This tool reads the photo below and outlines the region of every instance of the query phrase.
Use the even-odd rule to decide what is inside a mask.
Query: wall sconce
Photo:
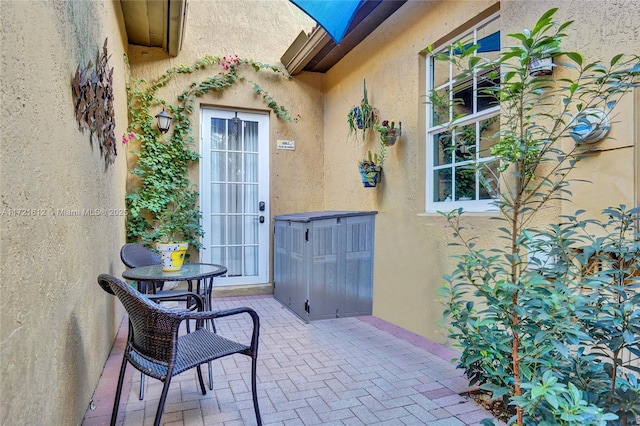
[[[165,133],[169,130],[172,119],[172,116],[165,112],[164,107],[162,111],[154,117],[158,120],[158,128],[161,133]]]
[[[584,143],[588,144],[597,142],[601,140],[606,136],[610,129],[610,120],[608,115],[604,110],[593,108],[589,108],[580,112],[574,117],[571,131],[571,135],[577,144],[578,143],[583,144]]]

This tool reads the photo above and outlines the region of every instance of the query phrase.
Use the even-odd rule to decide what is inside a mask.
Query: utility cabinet
[[[377,211],[319,211],[274,216],[274,297],[285,306],[306,321],[351,316],[368,315],[372,314],[374,241],[375,216]]]

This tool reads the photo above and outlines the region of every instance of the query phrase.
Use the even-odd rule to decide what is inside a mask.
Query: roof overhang
[[[187,0],[120,0],[129,44],[163,49],[171,56],[177,56],[181,49],[186,22]]]
[[[291,45],[280,59],[292,76],[304,71],[317,72],[326,72],[356,46],[408,0],[367,0],[357,12],[344,38],[340,44],[336,44],[325,30],[318,25],[308,34],[302,32]]]

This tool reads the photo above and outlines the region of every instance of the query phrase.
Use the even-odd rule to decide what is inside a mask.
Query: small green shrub
[[[462,209],[443,214],[451,225],[458,245],[463,247],[456,269],[449,275],[439,293],[445,304],[445,316],[450,324],[449,335],[457,341],[463,351],[458,363],[471,381],[516,407],[516,415],[510,421],[519,425],[636,425],[640,410],[640,391],[635,370],[621,361],[623,350],[640,357],[640,236],[633,224],[640,214],[640,208],[628,209],[624,206],[603,210],[609,222],[579,219],[580,215],[560,217],[558,223],[545,226],[536,225],[535,217],[541,210],[571,199],[569,174],[581,158],[582,148],[578,142],[568,151],[560,150],[560,141],[569,138],[579,141],[574,130],[576,114],[588,108],[600,108],[610,112],[621,97],[636,86],[640,73],[640,57],[617,55],[607,64],[597,62],[587,63],[579,53],[562,51],[561,42],[571,22],[559,24],[552,20],[557,9],[551,9],[543,15],[532,29],[509,35],[517,44],[503,49],[496,62],[489,63],[473,54],[478,48],[461,45],[454,49],[459,55],[439,55],[438,59],[452,61],[467,71],[460,79],[500,67],[500,86],[483,90],[500,100],[501,111],[499,139],[490,151],[500,160],[502,177],[496,221],[503,246],[481,249],[475,240],[466,236]],[[551,56],[561,66],[570,68],[574,76],[555,80],[552,76],[529,75],[532,60]]]

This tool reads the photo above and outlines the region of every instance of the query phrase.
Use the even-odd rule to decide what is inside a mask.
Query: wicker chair
[[[129,268],[131,268],[161,264],[161,260],[158,254],[141,245],[133,243],[128,243],[123,246],[120,251],[120,256],[123,263]],[[158,289],[155,282],[139,282],[139,290],[143,293],[156,293],[164,287],[160,284]]]
[[[161,261],[158,254],[141,245],[133,243],[128,243],[123,245],[120,251],[120,257],[125,266],[131,268],[154,265],[160,265]],[[186,301],[188,297],[189,292],[173,290],[163,290],[163,283],[140,281],[138,284],[138,290],[142,293],[155,295],[159,297],[152,297],[157,301]],[[144,400],[145,384],[144,375],[141,374],[139,393],[139,400]],[[213,375],[209,369],[209,387],[213,390]],[[214,329],[215,332],[215,325],[213,325]]]
[[[172,377],[194,367],[197,369],[197,374],[202,394],[206,394],[201,368],[202,364],[233,354],[242,354],[252,358],[251,381],[254,410],[258,425],[262,424],[257,397],[256,376],[259,328],[259,317],[255,311],[246,307],[214,312],[209,311],[199,312],[167,309],[155,303],[122,281],[110,275],[102,274],[98,278],[98,283],[105,291],[118,297],[124,306],[129,316],[129,331],[118,381],[111,420],[111,426],[116,424],[118,410],[127,362],[144,374],[164,382],[155,419],[154,425],[159,426]],[[251,340],[248,345],[230,340],[208,330],[204,326],[206,320],[243,314],[250,315],[253,325]],[[181,323],[190,320],[196,320],[196,330],[181,336],[177,335]],[[199,295],[191,293],[199,306],[205,306]]]

